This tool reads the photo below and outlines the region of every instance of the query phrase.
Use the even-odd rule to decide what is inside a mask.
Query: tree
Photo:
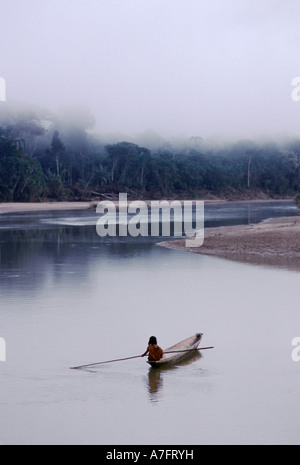
[[[110,171],[111,171],[111,182],[116,184],[121,187],[126,186],[130,188],[144,188],[147,163],[149,162],[150,152],[149,150],[132,143],[126,142],[105,146],[108,155]]]
[[[57,176],[60,177],[60,158],[64,152],[65,148],[59,136],[59,132],[56,130],[53,135],[51,146],[51,150],[54,156],[55,156],[56,162]]]
[[[10,128],[14,140],[19,140],[22,145],[22,149],[25,155],[29,157],[35,156],[38,143],[46,134],[46,127],[52,122],[52,115],[45,109],[29,105],[9,104],[1,112],[0,119],[0,123],[3,128]]]
[[[39,201],[45,192],[45,181],[43,172],[39,160],[26,157],[16,141],[14,140],[11,131],[0,129],[0,199],[3,201],[17,202],[30,201]]]

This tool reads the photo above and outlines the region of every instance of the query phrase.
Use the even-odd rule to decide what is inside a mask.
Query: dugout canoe
[[[164,351],[164,355],[162,359],[158,361],[148,361],[147,363],[154,368],[164,367],[182,360],[188,356],[193,353],[193,351],[197,349],[202,339],[203,334],[199,333],[194,336],[188,338],[165,350]],[[188,352],[180,352],[168,354],[167,352],[183,351],[185,350]]]

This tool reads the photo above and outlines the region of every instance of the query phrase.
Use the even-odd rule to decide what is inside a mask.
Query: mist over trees
[[[167,140],[149,130],[135,138],[105,137],[92,132],[95,122],[88,110],[82,108],[65,110],[57,114],[38,108],[1,108],[0,123],[0,202],[37,202],[45,200],[89,200],[113,197],[125,191],[133,198],[218,198],[237,199],[294,197],[300,193],[300,139],[287,139],[281,142],[269,140],[260,141],[242,140],[229,143],[213,143],[203,140],[200,136]]]

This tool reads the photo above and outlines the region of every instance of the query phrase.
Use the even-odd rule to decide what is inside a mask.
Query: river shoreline
[[[170,249],[218,257],[234,261],[275,266],[281,266],[300,271],[300,217],[294,217],[276,218],[257,224],[211,228],[206,228],[204,245],[199,248],[187,248],[184,240],[174,240],[156,244]],[[91,202],[47,202],[43,203],[0,203],[0,215],[19,213],[26,213],[60,211],[83,211],[96,208],[97,203]],[[244,200],[236,201],[210,200],[204,202],[211,204],[250,203]],[[265,200],[251,200],[251,204],[265,202]],[[282,202],[291,202],[283,198]],[[151,201],[146,201],[147,205],[151,205]]]
[[[159,243],[156,245],[174,250],[180,250],[205,255],[213,256],[230,260],[255,264],[284,267],[294,270],[300,271],[300,217],[288,217],[271,219],[259,224],[254,224],[243,226],[230,226],[214,228],[209,228],[205,230],[205,236],[204,245],[199,248],[187,248],[184,240],[178,240]]]
[[[38,212],[49,211],[64,211],[96,209],[96,207],[100,201],[70,202],[62,201],[64,202],[52,202],[30,203],[0,203],[0,215],[14,213]],[[231,200],[214,199],[210,200],[202,200],[207,204],[212,205],[238,203],[253,203],[278,202],[289,202],[295,199],[276,199],[236,200]],[[147,204],[147,206],[151,206],[152,200],[143,200],[143,202]],[[116,199],[111,201],[117,206],[119,202]],[[127,203],[131,203],[129,199]],[[198,201],[193,199],[193,202]],[[197,200],[201,201],[201,199]]]

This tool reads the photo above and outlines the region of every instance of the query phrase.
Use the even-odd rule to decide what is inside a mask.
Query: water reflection
[[[156,241],[139,242],[129,239],[124,242],[117,238],[101,239],[97,236],[95,229],[90,227],[82,228],[69,227],[47,230],[26,230],[14,229],[2,231],[0,235],[0,271],[1,287],[15,286],[14,280],[18,280],[18,286],[29,288],[39,286],[49,280],[64,280],[67,274],[73,273],[75,281],[88,279],[95,265],[104,267],[113,262],[118,262],[123,259],[132,259],[151,252],[155,245]]]
[[[148,375],[148,388],[149,398],[150,402],[154,403],[158,403],[160,401],[162,392],[163,384],[164,377],[168,374],[168,372],[176,370],[185,366],[189,366],[202,358],[202,354],[199,352],[195,352],[190,354],[182,360],[170,365],[163,368],[150,368]]]

